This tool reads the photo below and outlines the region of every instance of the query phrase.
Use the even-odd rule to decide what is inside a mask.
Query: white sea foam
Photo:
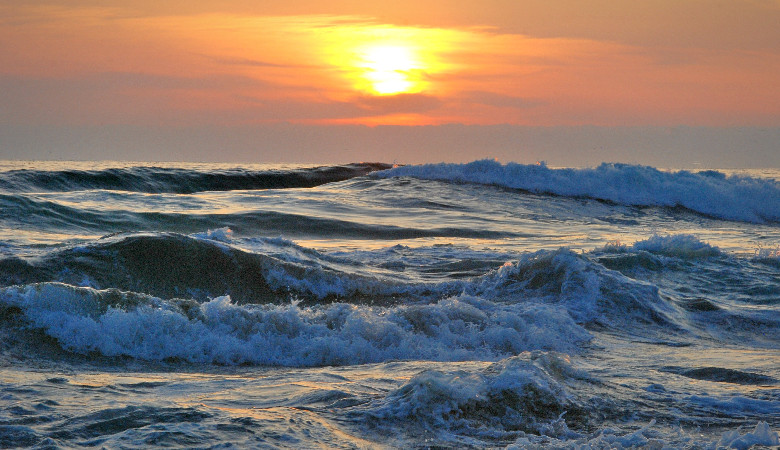
[[[574,351],[578,345],[591,337],[564,312],[549,305],[501,304],[466,295],[444,299],[434,304],[406,305],[384,308],[337,303],[308,307],[295,305],[235,305],[225,296],[197,305],[189,304],[186,311],[176,304],[151,297],[125,302],[113,298],[113,304],[106,304],[107,292],[55,283],[2,288],[0,301],[23,310],[26,319],[32,327],[41,329],[59,341],[63,348],[80,353],[95,351],[108,356],[125,355],[148,360],[179,359],[195,362],[226,364],[250,363],[293,366],[343,365],[402,359],[456,360],[493,359],[535,349]]]
[[[722,437],[717,444],[717,448],[731,448],[743,450],[757,445],[764,446],[780,446],[780,438],[777,432],[772,431],[767,422],[759,422],[752,432],[748,432],[743,435],[737,430],[734,430],[724,433]]]
[[[583,327],[593,323],[620,329],[627,323],[664,325],[666,314],[672,312],[659,296],[656,286],[630,279],[569,250],[543,251],[528,255],[479,277],[436,283],[419,283],[354,274],[343,264],[286,241],[278,241],[285,260],[265,261],[262,274],[273,289],[289,288],[293,299],[296,292],[323,298],[331,295],[352,303],[239,305],[224,296],[201,303],[166,300],[142,294],[74,287],[63,283],[44,283],[4,288],[0,293],[0,301],[21,308],[31,325],[58,339],[65,349],[83,353],[94,351],[107,355],[126,355],[149,360],[180,358],[188,361],[227,364],[251,363],[296,366],[336,365],[386,361],[391,359],[490,360],[536,349],[576,352],[579,344],[591,339]]]
[[[332,295],[341,298],[383,298],[406,297],[412,301],[445,299],[461,294],[505,305],[522,303],[526,308],[557,306],[560,314],[570,317],[576,322],[582,324],[595,322],[612,327],[623,327],[629,320],[638,323],[665,322],[674,311],[659,295],[657,286],[629,278],[616,271],[610,270],[566,248],[553,251],[541,251],[525,255],[483,275],[468,279],[435,283],[417,283],[402,279],[374,276],[363,276],[326,267],[315,259],[296,267],[276,266],[268,269],[265,275],[270,285],[276,289],[285,288],[323,298]]]
[[[423,371],[370,407],[367,414],[383,420],[397,420],[410,423],[430,429],[445,429],[462,428],[476,430],[494,429],[499,432],[522,429],[555,434],[565,438],[579,436],[564,427],[551,427],[552,423],[560,422],[560,417],[579,408],[577,401],[568,391],[567,384],[580,380],[591,379],[588,374],[573,367],[566,356],[554,353],[527,353],[499,361],[480,371],[470,371],[460,370],[449,372],[434,370]]]
[[[776,400],[767,400],[750,398],[738,395],[725,398],[720,398],[709,396],[699,395],[695,395],[687,398],[686,400],[695,404],[734,414],[745,413],[753,413],[780,416],[780,401]]]
[[[530,308],[540,305],[562,305],[561,314],[568,315],[578,323],[599,322],[604,325],[623,326],[628,319],[644,323],[662,320],[663,316],[674,312],[660,297],[657,289],[654,285],[629,278],[616,271],[608,269],[568,249],[549,251],[545,250],[520,256],[518,260],[472,278],[440,282],[422,282],[396,275],[392,272],[370,273],[346,264],[343,256],[337,258],[325,256],[282,240],[283,248],[273,255],[295,265],[270,265],[263,274],[271,287],[311,295],[321,299],[331,296],[347,298],[389,299],[403,297],[412,302],[440,300],[463,294],[501,304],[522,303]],[[399,264],[414,263],[421,253],[414,252],[409,257],[399,259]],[[380,251],[383,260],[388,251],[400,250],[392,248]],[[361,255],[362,260],[371,260],[371,256]],[[426,251],[425,258],[431,258]]]
[[[553,169],[543,165],[502,164],[488,159],[467,164],[435,164],[400,167],[377,173],[381,177],[407,176],[427,179],[486,184],[564,196],[585,197],[609,201],[627,205],[681,207],[704,214],[726,219],[751,222],[780,221],[780,183],[774,180],[753,178],[744,176],[728,176],[716,171],[694,172],[685,171],[669,172],[646,166],[604,163],[595,168],[575,169]]]
[[[772,260],[780,261],[780,246],[773,247],[775,248],[769,247],[760,247],[755,250],[755,258],[759,259]]]
[[[468,288],[481,295],[499,301],[534,301],[561,305],[577,323],[597,322],[603,325],[622,327],[630,322],[639,323],[664,322],[675,311],[660,297],[656,286],[629,278],[616,271],[610,270],[566,248],[554,251],[541,251],[522,256],[517,262],[506,264],[496,271],[474,281]]]
[[[650,238],[628,245],[615,241],[598,250],[612,252],[645,251],[650,253],[687,259],[692,259],[704,257],[716,256],[722,254],[721,250],[717,247],[701,241],[695,235],[688,234],[662,235],[654,234]]]
[[[231,228],[227,227],[222,227],[215,229],[210,229],[205,232],[193,234],[192,237],[226,243],[231,243],[233,239],[233,232]]]
[[[774,447],[780,445],[780,438],[777,432],[772,430],[768,423],[761,421],[757,423],[753,430],[742,433],[740,428],[723,432],[720,439],[711,439],[704,438],[698,433],[689,434],[681,428],[672,433],[660,433],[656,421],[651,422],[635,431],[624,431],[616,427],[607,427],[602,429],[590,436],[576,436],[569,439],[560,439],[555,437],[545,436],[524,435],[513,444],[507,447],[508,450],[519,450],[527,448],[541,448],[564,449],[578,448],[587,449],[612,449],[617,450],[641,448],[691,448],[714,449],[733,449],[744,450],[757,446]]]

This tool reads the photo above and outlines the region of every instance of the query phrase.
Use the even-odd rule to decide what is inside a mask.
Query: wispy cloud
[[[510,123],[530,125],[590,124],[597,125],[689,124],[698,125],[773,125],[780,116],[780,92],[776,87],[780,64],[780,10],[774,2],[735,2],[704,8],[701,3],[686,0],[643,3],[603,0],[601,10],[572,0],[528,0],[482,4],[433,1],[439,7],[449,6],[447,17],[420,10],[418,2],[400,0],[395,3],[335,1],[327,5],[309,0],[261,7],[250,3],[240,5],[203,1],[175,8],[153,2],[125,2],[107,0],[98,7],[85,1],[84,6],[0,5],[0,82],[2,111],[25,111],[12,120],[53,120],[57,113],[87,122],[143,120],[144,115],[163,121],[209,120],[245,122],[310,120],[359,123]],[[399,46],[408,50],[409,62],[397,68],[371,54],[371,46]],[[376,85],[388,81],[402,87],[381,92]],[[686,21],[678,12],[697,19]]]
[[[280,68],[301,67],[305,67],[304,65],[286,64],[282,64],[246,58],[227,58],[215,56],[205,56],[218,64],[245,66],[259,67]]]
[[[470,102],[499,107],[522,109],[533,108],[548,103],[539,99],[528,98],[499,94],[494,92],[482,91],[470,91],[463,93],[460,97],[466,102]]]

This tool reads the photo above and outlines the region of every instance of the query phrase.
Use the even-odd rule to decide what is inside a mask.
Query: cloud
[[[147,0],[135,2],[80,0],[55,8],[44,0],[0,6],[0,46],[0,112],[0,118],[15,123],[176,123],[247,123],[279,121],[345,122],[370,124],[511,123],[534,125],[589,124],[608,125],[646,124],[777,125],[780,90],[776,89],[780,52],[766,49],[780,47],[777,24],[779,9],[761,1],[722,3],[705,9],[702,2],[689,0],[630,3],[622,0],[598,0],[585,4],[572,0],[487,0],[483,3],[434,0],[419,9],[419,1],[399,0],[391,5],[373,1],[223,2],[200,0],[175,5]],[[373,97],[363,46],[389,40],[413,47],[425,67],[418,68],[420,93]],[[756,29],[731,45],[722,43],[745,31],[759,11],[765,15],[753,22]]]
[[[375,22],[407,26],[456,28],[489,27],[501,34],[519,34],[542,38],[568,38],[600,40],[642,46],[749,49],[757,47],[779,49],[778,26],[780,22],[780,4],[775,0],[735,1],[710,2],[693,0],[662,0],[650,1],[596,0],[585,2],[578,0],[488,0],[476,1],[426,0],[425,7],[420,7],[420,0],[397,0],[392,2],[341,0],[298,0],[290,2],[252,1],[222,1],[194,0],[186,2],[163,2],[152,0],[139,0],[132,2],[121,0],[71,0],[68,4],[94,7],[95,3],[148,16],[197,15],[216,13],[255,16],[337,15],[369,18]]]
[[[533,108],[547,103],[539,99],[532,99],[484,91],[470,91],[458,96],[466,102],[505,108],[523,109]]]
[[[258,60],[247,58],[234,58],[220,57],[204,55],[211,60],[219,64],[256,67],[277,68],[317,68],[322,66],[302,64],[285,64],[269,62],[269,61]]]
[[[368,113],[375,114],[420,113],[432,111],[442,106],[444,102],[433,95],[419,94],[402,94],[383,96],[368,96],[368,95],[357,97],[354,101],[358,108]]]
[[[174,119],[178,123],[200,110],[213,110],[216,117],[224,110],[241,109],[246,102],[238,100],[232,93],[242,91],[253,91],[258,92],[279,89],[274,84],[239,75],[213,75],[198,77],[185,77],[140,73],[116,72],[105,72],[69,77],[28,77],[0,76],[0,120],[9,123],[36,123],[60,124],[152,123]]]

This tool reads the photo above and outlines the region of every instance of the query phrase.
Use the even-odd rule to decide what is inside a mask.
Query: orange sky
[[[257,123],[279,121],[302,123],[418,124],[625,125],[777,125],[780,114],[780,2],[774,1],[528,1],[391,2],[347,1],[328,3],[309,1],[280,5],[276,2],[120,2],[5,2],[0,8],[0,76],[13,117],[6,112],[4,120],[76,123]],[[376,92],[376,78],[389,77],[404,86],[397,92]],[[404,52],[406,61],[392,61]]]
[[[542,126],[633,126],[778,127],[780,121],[780,0],[651,0],[633,3],[623,0],[505,0],[289,1],[160,1],[75,0],[64,2],[24,1],[0,3],[0,126],[95,127],[117,125],[186,127],[207,126],[225,127],[280,123],[319,125],[439,125],[444,124]]]

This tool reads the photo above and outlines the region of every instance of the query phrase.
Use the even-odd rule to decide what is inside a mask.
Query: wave
[[[654,258],[650,255],[691,260],[718,256],[723,254],[719,248],[702,241],[694,235],[688,234],[660,235],[656,233],[647,239],[635,242],[631,245],[624,244],[619,241],[614,241],[595,251],[610,254],[628,254],[642,262],[649,260],[657,262],[651,266],[658,268],[663,265],[660,258]]]
[[[493,360],[531,350],[574,352],[592,338],[588,328],[607,327],[619,331],[631,323],[634,334],[644,327],[660,327],[667,335],[674,327],[668,316],[673,313],[652,285],[634,281],[568,250],[537,252],[477,276],[432,283],[379,267],[367,267],[346,257],[325,255],[281,239],[267,239],[265,252],[252,252],[231,246],[229,232],[222,230],[195,237],[169,234],[115,236],[29,261],[18,258],[0,260],[5,284],[15,284],[0,289],[0,317],[21,317],[24,328],[41,329],[68,351],[155,360],[178,359],[191,362],[225,364],[264,364],[294,366],[357,364],[402,359],[449,360]]]
[[[490,252],[481,265],[463,262],[470,275],[461,277],[464,265],[447,263],[462,256],[478,260],[478,256],[440,248],[410,249],[397,246],[372,252],[325,254],[280,238],[252,238],[250,250],[241,248],[227,228],[189,236],[166,233],[119,235],[31,259],[9,258],[0,261],[0,317],[20,316],[26,327],[42,330],[69,351],[156,360],[174,359],[218,364],[333,365],[380,362],[396,359],[493,360],[532,350],[576,352],[598,332],[609,331],[664,345],[685,345],[698,335],[728,343],[755,341],[756,345],[777,346],[777,317],[749,306],[742,308],[662,290],[656,284],[626,275],[626,261],[614,264],[614,258],[643,255],[664,271],[678,266],[696,270],[689,254],[669,248],[701,249],[693,238],[655,237],[612,253],[600,249],[587,255],[564,249],[525,254],[500,265],[498,255]],[[427,276],[425,271],[397,270],[398,265],[417,267],[421,258],[445,272]],[[633,247],[655,248],[658,255]]]
[[[346,238],[391,240],[433,237],[447,237],[489,239],[498,239],[520,235],[512,232],[477,229],[468,226],[416,227],[363,223],[354,221],[292,213],[261,210],[238,212],[189,213],[99,208],[90,209],[80,206],[32,197],[26,194],[0,195],[0,220],[9,227],[29,227],[92,233],[96,234],[115,233],[131,230],[143,232],[163,229],[181,233],[192,233],[203,229],[230,228],[244,235],[264,235],[283,234],[294,237],[307,236],[316,236],[320,238]]]
[[[619,272],[633,279],[644,279],[655,284],[669,303],[684,310],[684,315],[679,311],[671,314],[690,331],[703,337],[724,342],[747,343],[757,347],[776,348],[780,339],[780,317],[777,313],[778,297],[777,270],[764,257],[735,257],[689,234],[673,235],[655,235],[628,245],[616,241],[595,250],[590,254],[600,265]]]
[[[743,176],[729,176],[717,171],[690,172],[686,171],[668,172],[645,166],[610,163],[604,163],[595,168],[573,169],[552,169],[543,164],[525,165],[514,163],[502,164],[488,159],[465,164],[433,164],[414,166],[403,166],[379,172],[374,176],[387,177],[405,176],[425,179],[493,185],[542,194],[588,198],[634,206],[681,207],[700,214],[724,219],[757,223],[770,222],[780,222],[780,183],[775,180],[754,178]]]
[[[675,367],[667,367],[662,370],[674,373],[690,378],[694,379],[737,384],[750,385],[761,385],[765,386],[770,385],[777,384],[778,380],[770,376],[761,374],[718,367],[703,367],[690,369]]]
[[[384,267],[386,261],[378,266],[363,268],[360,261],[348,257],[332,257],[282,239],[264,241],[264,248],[258,252],[241,249],[232,245],[227,231],[218,231],[190,236],[168,233],[115,235],[84,245],[53,253],[33,261],[11,258],[0,260],[0,279],[5,285],[38,283],[54,281],[103,289],[112,288],[144,293],[162,298],[186,297],[202,301],[220,296],[229,296],[236,303],[282,303],[294,300],[306,303],[345,302],[356,304],[387,304],[403,302],[430,302],[462,294],[504,303],[521,302],[562,305],[577,322],[613,326],[617,320],[632,318],[647,324],[668,322],[666,315],[673,312],[667,309],[655,286],[634,280],[566,249],[521,255],[518,260],[501,265],[471,277],[429,281]],[[464,268],[459,264],[447,264],[448,268],[458,273]]]
[[[141,292],[164,298],[182,297],[200,300],[228,295],[240,303],[288,302],[292,294],[301,299],[333,299],[350,294],[349,280],[358,276],[348,275],[340,277],[344,272],[331,268],[331,264],[314,252],[312,257],[291,257],[286,261],[273,256],[245,251],[214,240],[169,233],[121,234],[104,238],[90,244],[59,251],[32,261],[15,258],[0,260],[0,279],[5,284],[25,284],[54,281],[99,288],[115,288],[127,291]],[[334,286],[331,290],[322,286]]]
[[[254,245],[264,247],[260,252],[245,250],[231,245],[229,228],[189,236],[173,233],[140,233],[111,235],[88,244],[57,251],[29,260],[13,257],[0,259],[0,285],[27,284],[53,281],[101,289],[112,288],[145,293],[163,298],[184,297],[201,301],[220,296],[229,296],[237,303],[273,303],[288,302],[292,299],[309,303],[338,301],[384,303],[413,299],[428,300],[454,294],[463,289],[462,283],[416,283],[392,270],[379,267],[362,270],[360,264],[345,258],[334,258],[311,249],[306,249],[284,239],[253,239]]]
[[[0,317],[23,317],[21,328],[39,329],[57,340],[63,349],[82,354],[94,352],[106,356],[125,356],[154,361],[183,361],[214,364],[253,364],[295,366],[314,366],[359,364],[401,359],[416,359],[446,361],[481,359],[491,360],[532,349],[576,350],[576,345],[589,339],[588,333],[554,308],[522,305],[500,305],[481,299],[465,296],[446,299],[428,305],[399,305],[388,308],[337,303],[305,306],[294,303],[278,305],[236,305],[226,296],[200,303],[176,299],[166,301],[155,297],[113,290],[100,290],[57,283],[41,283],[0,289]]]
[[[143,166],[123,168],[111,168],[100,170],[13,170],[0,173],[0,189],[9,192],[72,191],[97,189],[147,193],[167,193],[188,194],[205,191],[216,191],[303,188],[312,187],[365,175],[373,171],[388,169],[391,165],[379,163],[354,163],[344,165],[268,170],[248,170],[239,168],[210,170],[152,167]]]
[[[588,374],[572,366],[568,357],[555,353],[535,352],[504,359],[478,371],[461,371],[447,372],[429,370],[417,374],[401,387],[391,392],[368,408],[367,415],[378,422],[401,421],[406,427],[423,428],[417,433],[426,434],[426,430],[458,429],[458,434],[477,435],[490,431],[501,434],[520,431],[566,438],[577,437],[561,419],[565,415],[567,423],[583,425],[587,415],[585,405],[572,394],[572,387],[579,382],[586,382],[591,378]]]
[[[532,301],[561,306],[578,323],[594,329],[623,329],[628,323],[632,324],[632,332],[640,334],[645,327],[660,327],[670,334],[681,331],[680,327],[675,324],[676,311],[660,294],[657,286],[627,277],[617,271],[611,270],[581,254],[564,248],[554,251],[541,251],[521,256],[517,262],[508,262],[497,270],[475,280],[466,288],[466,292],[474,292],[497,301]]]
[[[511,443],[507,448],[635,448],[656,447],[749,448],[755,445],[778,446],[778,436],[765,421],[776,416],[778,404],[770,399],[756,399],[740,395],[724,397],[706,394],[686,396],[683,402],[724,415],[730,413],[729,429],[720,435],[712,434],[706,438],[717,442],[702,441],[706,434],[690,436],[679,427],[679,418],[671,419],[679,406],[661,385],[649,385],[647,391],[656,389],[667,394],[657,400],[642,397],[644,411],[637,410],[636,400],[609,392],[612,383],[601,378],[603,371],[592,371],[593,366],[582,364],[575,358],[555,352],[534,351],[507,358],[488,365],[471,365],[456,369],[429,369],[419,372],[401,386],[359,408],[367,423],[380,430],[400,430],[407,437],[426,435],[426,444],[438,447],[469,447]],[[662,370],[692,378],[740,384],[766,384],[761,375],[715,368],[667,368]],[[758,422],[752,432],[743,429],[733,430],[735,417]],[[712,417],[704,414],[701,424],[712,426]],[[615,426],[604,428],[604,422],[614,420]],[[667,407],[673,411],[672,416],[664,418]],[[670,427],[675,427],[676,433],[663,433]],[[638,422],[644,419],[649,420],[643,427]],[[398,446],[403,447],[403,437],[399,437]]]

